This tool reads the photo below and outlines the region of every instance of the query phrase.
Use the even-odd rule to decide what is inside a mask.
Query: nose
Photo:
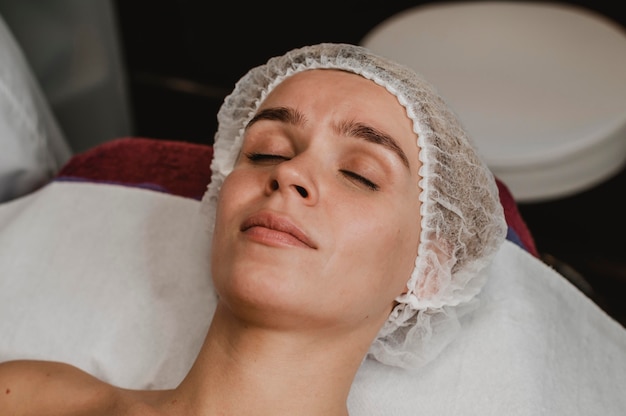
[[[300,155],[294,158],[283,162],[277,165],[269,177],[266,192],[269,195],[278,192],[283,192],[287,196],[293,195],[310,204],[315,203],[317,199],[317,194],[316,185],[308,164]]]
[[[299,195],[303,198],[308,198],[309,194],[309,193],[305,187],[298,185],[292,185],[293,187]],[[280,189],[280,185],[277,179],[273,179],[270,183],[270,187],[272,191],[275,191]]]

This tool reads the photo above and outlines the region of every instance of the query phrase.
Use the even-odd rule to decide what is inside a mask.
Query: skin
[[[309,70],[286,79],[268,96],[246,130],[242,150],[235,167],[221,188],[212,254],[212,275],[220,300],[201,351],[187,376],[174,390],[140,391],[121,389],[105,383],[69,365],[49,362],[19,361],[0,364],[0,414],[17,415],[247,415],[347,415],[346,402],[352,381],[371,343],[393,308],[395,298],[404,291],[415,260],[420,233],[417,138],[403,108],[387,90],[357,75],[335,70]]]

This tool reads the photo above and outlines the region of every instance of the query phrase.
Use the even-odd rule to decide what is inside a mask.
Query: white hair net
[[[213,231],[218,194],[225,177],[231,172],[242,144],[244,129],[271,90],[289,76],[310,69],[340,69],[360,75],[386,88],[405,107],[408,117],[412,120],[422,165],[420,171],[422,231],[414,270],[407,280],[408,292],[397,298],[397,304],[371,346],[367,356],[386,364],[407,368],[420,366],[430,361],[453,339],[460,326],[458,318],[485,284],[486,274],[480,272],[490,261],[505,237],[507,228],[494,177],[480,158],[456,117],[429,83],[411,69],[381,57],[362,47],[353,45],[324,43],[295,49],[282,56],[272,58],[264,65],[252,69],[239,80],[233,91],[225,100],[218,114],[219,125],[215,138],[211,181],[203,198],[203,209],[208,215],[210,232]]]

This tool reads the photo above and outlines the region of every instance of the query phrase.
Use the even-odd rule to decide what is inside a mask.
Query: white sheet
[[[189,368],[202,341],[216,302],[208,277],[208,238],[203,229],[197,201],[149,191],[118,186],[74,183],[53,183],[34,194],[0,205],[0,361],[15,358],[42,358],[69,362],[115,384],[133,388],[161,388],[175,386]],[[460,336],[435,361],[417,372],[401,371],[366,361],[357,376],[349,400],[351,415],[508,415],[626,415],[626,331],[560,275],[512,243],[506,241],[489,271],[490,278],[481,296],[481,308],[464,320]]]

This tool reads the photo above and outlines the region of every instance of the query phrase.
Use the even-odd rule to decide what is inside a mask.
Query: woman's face
[[[395,298],[404,291],[416,258],[420,230],[417,137],[404,109],[393,95],[371,81],[354,74],[335,70],[309,70],[286,79],[269,94],[246,129],[241,153],[232,172],[226,179],[220,192],[212,255],[212,274],[221,301],[242,317],[273,326],[340,328],[368,325],[377,331],[390,313]]]

